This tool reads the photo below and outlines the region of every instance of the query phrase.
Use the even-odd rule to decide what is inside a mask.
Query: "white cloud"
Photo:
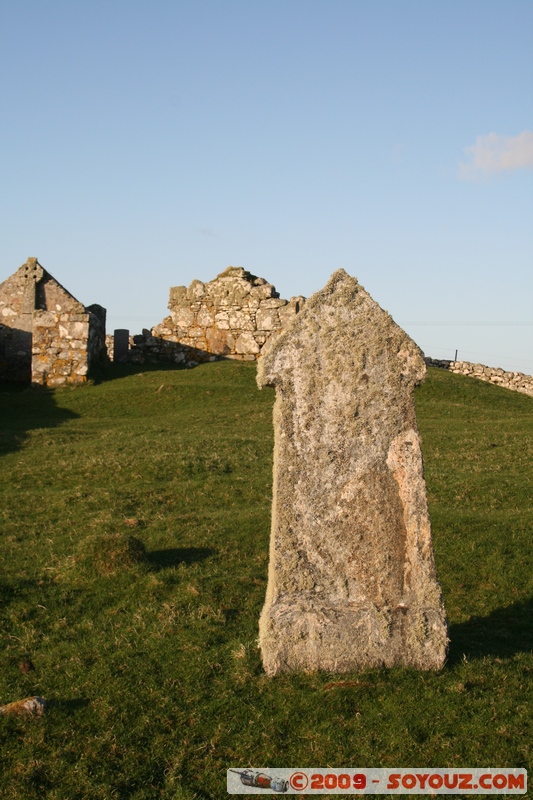
[[[495,133],[491,133],[477,137],[474,145],[468,147],[464,150],[470,161],[460,163],[459,176],[464,179],[474,179],[500,172],[533,167],[533,131],[526,130],[515,136],[506,136]]]

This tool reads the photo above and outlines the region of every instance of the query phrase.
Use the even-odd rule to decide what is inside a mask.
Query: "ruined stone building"
[[[98,305],[85,306],[77,300],[39,264],[37,258],[30,258],[10,277],[0,284],[0,376],[16,380],[29,381],[35,385],[52,387],[64,384],[78,384],[86,382],[88,371],[94,363],[105,357],[105,326],[106,310]]]
[[[274,286],[261,277],[257,277],[240,267],[229,267],[208,284],[194,279],[189,287],[181,286],[171,288],[168,307],[171,313],[158,325],[138,336],[132,338],[133,350],[129,353],[130,360],[137,355],[148,360],[170,360],[175,362],[192,364],[222,358],[251,361],[256,360],[263,347],[272,335],[280,331],[301,309],[306,301],[304,297],[294,297],[289,301],[280,298]]]

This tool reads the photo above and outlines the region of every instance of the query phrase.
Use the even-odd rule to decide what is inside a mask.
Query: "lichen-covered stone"
[[[277,310],[268,308],[258,310],[256,317],[257,329],[266,331],[279,330],[281,326],[280,318]]]
[[[229,330],[209,329],[206,335],[207,347],[207,351],[213,354],[222,356],[227,355],[233,352],[235,347],[235,342],[232,334]]]
[[[256,354],[260,352],[260,347],[253,336],[251,332],[243,332],[238,338],[235,344],[235,352],[238,354]]]
[[[404,665],[423,669],[440,668],[446,656],[447,634],[444,610],[435,573],[420,446],[413,399],[413,387],[425,377],[425,367],[421,351],[391,317],[376,304],[355,279],[339,269],[321,292],[316,293],[287,327],[267,344],[258,363],[258,384],[276,386],[274,474],[274,489],[268,590],[260,621],[260,643],[265,671],[270,675],[282,672],[323,670],[339,672],[382,665]]]
[[[12,702],[4,705],[0,705],[0,714],[8,716],[41,716],[44,714],[46,706],[46,702],[41,696],[32,696],[21,700]]]

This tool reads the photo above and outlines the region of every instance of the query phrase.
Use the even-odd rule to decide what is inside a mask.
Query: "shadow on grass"
[[[159,570],[176,566],[182,563],[189,564],[202,561],[215,554],[215,550],[208,548],[173,548],[148,552],[146,556],[148,563],[152,565],[155,569]]]
[[[0,381],[0,456],[16,450],[23,446],[29,430],[56,427],[70,419],[80,416],[72,411],[57,406],[53,390],[45,389],[33,389],[24,384],[18,384],[7,381]]]
[[[85,698],[77,698],[75,699],[51,699],[46,701],[47,711],[56,711],[65,714],[70,714],[88,707],[90,703],[90,700]]]
[[[12,579],[0,578],[0,608],[5,607],[14,600],[25,594],[29,591],[33,591],[37,581],[25,579]]]
[[[128,377],[134,375],[141,375],[145,373],[169,371],[173,372],[182,371],[186,371],[203,367],[209,367],[211,363],[216,363],[223,362],[233,364],[251,363],[220,356],[217,356],[216,362],[211,362],[210,359],[211,354],[205,351],[195,350],[198,360],[193,363],[177,363],[171,360],[167,361],[157,361],[151,362],[123,364],[110,362],[104,365],[99,365],[91,370],[90,377],[94,384],[99,384]]]
[[[165,371],[182,371],[188,369],[185,365],[168,362],[155,363],[121,364],[110,363],[106,365],[100,365],[91,371],[91,379],[94,384],[99,384],[128,377],[132,375],[142,375],[143,373]]]
[[[468,659],[491,657],[508,658],[520,652],[528,652],[533,650],[533,597],[525,601],[518,602],[504,608],[497,609],[485,617],[473,617],[467,622],[451,625],[449,630],[450,644],[448,664],[452,665],[462,661],[464,656]]]

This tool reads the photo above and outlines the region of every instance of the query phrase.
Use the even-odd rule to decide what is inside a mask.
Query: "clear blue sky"
[[[108,329],[128,326],[133,333],[158,323],[167,314],[168,287],[213,278],[229,265],[242,266],[274,283],[282,297],[316,292],[340,266],[356,277],[431,356],[464,358],[533,374],[533,1],[525,0],[120,0],[4,0],[0,8],[1,112],[1,194],[0,281],[33,255],[84,304],[97,302],[108,308]]]

